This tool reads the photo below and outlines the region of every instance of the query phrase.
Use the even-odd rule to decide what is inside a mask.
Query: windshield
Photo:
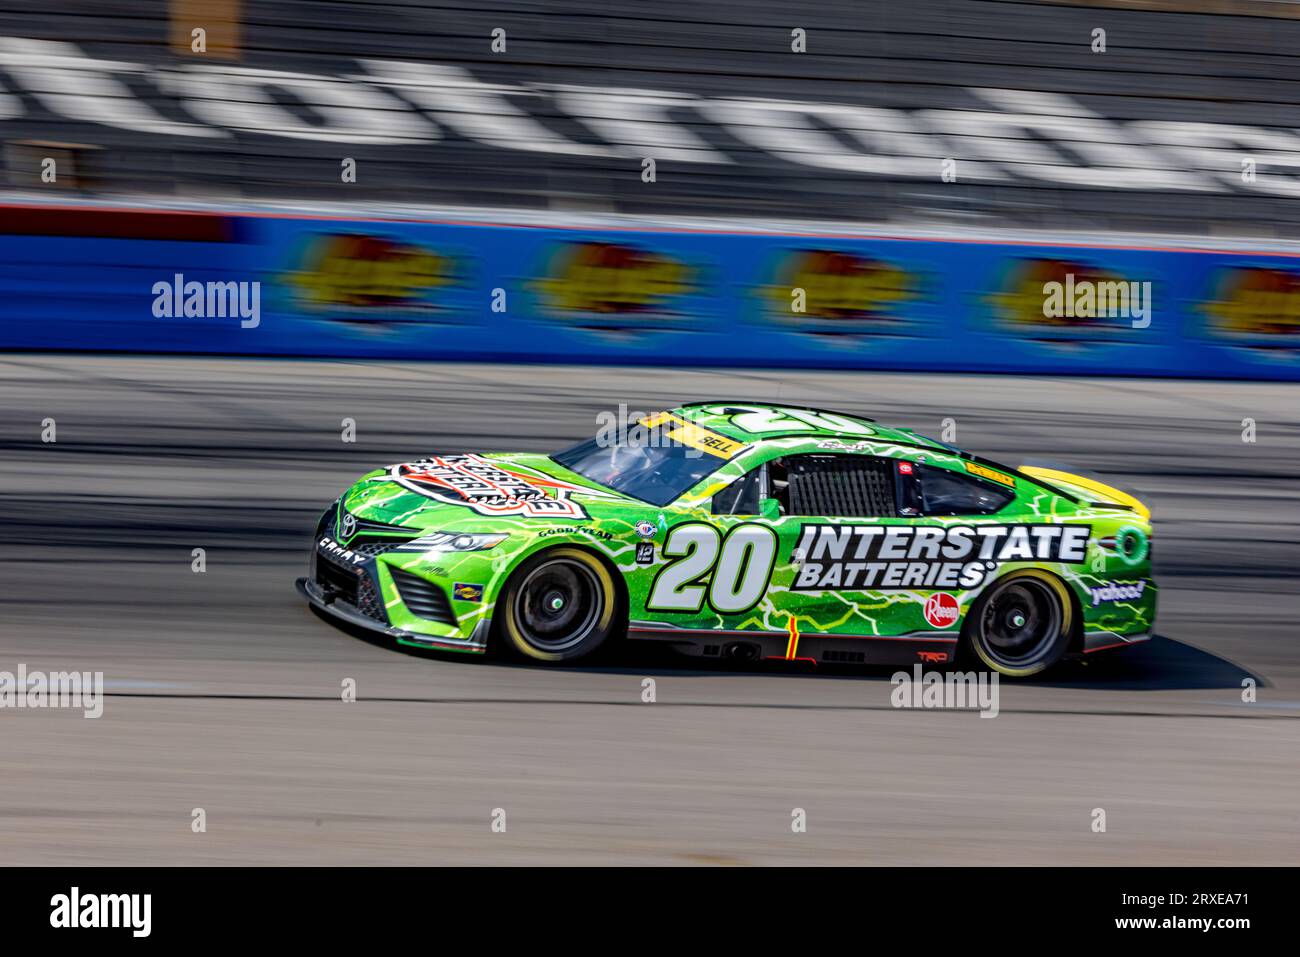
[[[689,446],[674,443],[662,445],[607,444],[594,437],[550,457],[553,461],[591,480],[616,491],[657,506],[667,506],[725,463],[726,459]]]

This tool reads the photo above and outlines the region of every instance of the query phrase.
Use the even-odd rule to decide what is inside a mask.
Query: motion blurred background
[[[0,107],[11,202],[0,209],[0,343],[14,348],[535,361],[761,365],[880,369],[1299,378],[1300,284],[1293,236],[1300,156],[1300,22],[1295,5],[1250,0],[1079,4],[940,0],[919,5],[830,1],[794,8],[774,3],[427,3],[133,0],[124,4],[54,3],[37,15],[13,3],[0,12]],[[238,324],[204,315],[157,315],[156,282],[260,282],[259,317]],[[1144,313],[1045,316],[1045,284],[1070,278],[1147,290]]]
[[[0,116],[4,121],[7,177],[14,188],[42,188],[31,154],[62,150],[75,171],[59,187],[108,195],[508,206],[533,209],[1058,228],[1073,232],[1112,228],[1203,235],[1295,236],[1300,137],[1300,4],[1260,0],[1099,0],[1089,3],[947,0],[912,3],[836,0],[794,5],[766,0],[638,3],[633,0],[490,0],[478,3],[359,0],[124,0],[111,4],[58,0],[40,5],[0,3]],[[635,175],[642,156],[657,156],[658,181],[647,189]],[[357,182],[343,185],[337,171],[343,154],[359,161]],[[957,158],[957,182],[940,181],[940,162]],[[1258,164],[1254,182],[1243,182],[1242,159]],[[194,28],[206,30],[204,53],[194,51]],[[806,53],[792,52],[800,29]],[[493,30],[506,31],[494,53]]]

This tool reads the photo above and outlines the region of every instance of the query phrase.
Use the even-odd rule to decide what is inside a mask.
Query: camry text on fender
[[[302,593],[318,609],[411,646],[479,653],[494,649],[544,662],[569,662],[621,640],[661,640],[700,656],[867,664],[948,663],[966,656],[1011,677],[1034,675],[1061,659],[1139,643],[1152,634],[1157,590],[1150,576],[1150,511],[1132,496],[1073,470],[997,464],[905,429],[887,428],[863,417],[806,408],[726,401],[691,404],[640,419],[637,441],[588,440],[553,455],[529,453],[447,454],[389,466],[364,475],[321,515]]]

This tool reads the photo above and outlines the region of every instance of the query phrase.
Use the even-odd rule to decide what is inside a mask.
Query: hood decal
[[[580,519],[588,518],[584,508],[571,498],[573,493],[593,494],[591,489],[561,481],[541,474],[512,471],[475,454],[458,454],[431,457],[391,466],[388,477],[407,490],[449,504],[467,506],[482,515]]]

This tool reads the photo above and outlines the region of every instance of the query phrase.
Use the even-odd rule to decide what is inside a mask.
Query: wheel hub
[[[547,651],[561,651],[582,641],[598,621],[604,607],[603,593],[592,570],[581,563],[566,559],[559,559],[535,568],[520,588],[513,612],[530,644]]]
[[[981,621],[986,650],[1000,663],[1009,667],[1022,667],[1038,660],[1051,648],[1060,627],[1061,613],[1054,595],[1046,584],[1032,579],[1018,579],[1004,585],[989,598]]]

